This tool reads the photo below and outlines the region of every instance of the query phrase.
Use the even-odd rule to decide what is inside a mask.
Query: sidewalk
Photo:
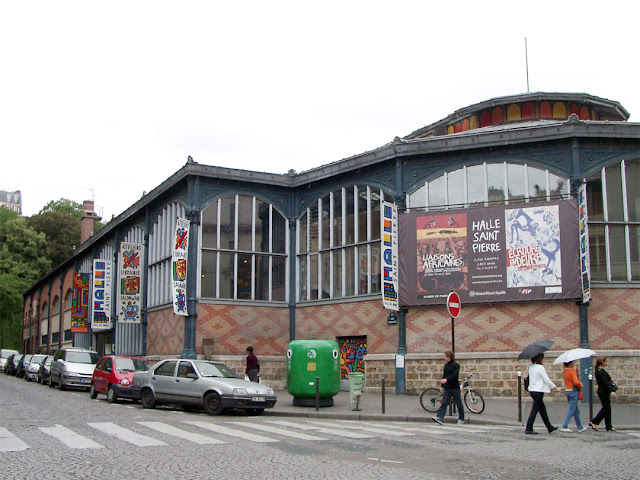
[[[275,416],[289,416],[357,420],[376,420],[422,422],[432,422],[431,417],[435,415],[422,409],[417,395],[399,395],[386,393],[385,398],[385,414],[382,413],[382,394],[363,393],[360,402],[360,411],[353,411],[349,392],[340,391],[334,398],[334,407],[320,407],[317,412],[315,407],[301,407],[293,406],[293,397],[285,390],[276,390],[278,401],[274,408],[265,410],[264,415]],[[474,414],[465,409],[465,422],[479,425],[484,424],[522,426],[526,423],[531,408],[532,400],[528,394],[522,397],[522,421],[518,422],[518,398],[485,398],[485,411],[481,414]],[[621,430],[640,430],[640,404],[619,404],[614,401],[612,407],[612,418],[613,426]],[[552,395],[545,395],[545,403],[551,422],[558,427],[562,424],[568,409],[568,403],[563,395],[557,393]],[[580,402],[579,407],[583,424],[588,427],[589,405]],[[445,416],[445,423],[454,423],[458,416]],[[593,403],[593,416],[600,410],[600,403]],[[535,428],[544,428],[538,414],[535,424]],[[569,427],[575,430],[575,423],[572,418]],[[602,422],[599,430],[604,430],[604,422]]]

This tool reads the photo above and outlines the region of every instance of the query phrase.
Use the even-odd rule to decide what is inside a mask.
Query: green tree
[[[19,348],[22,342],[23,292],[50,269],[51,262],[48,256],[48,249],[46,236],[29,227],[26,219],[4,208],[0,208],[0,347],[5,348]]]

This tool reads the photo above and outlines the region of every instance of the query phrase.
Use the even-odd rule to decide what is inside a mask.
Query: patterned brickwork
[[[398,344],[398,325],[391,326],[387,324],[387,318],[390,311],[383,308],[380,300],[356,302],[300,307],[296,308],[296,339],[325,339],[334,340],[340,336],[367,336],[368,354],[396,352]]]
[[[202,338],[214,338],[213,355],[244,355],[247,345],[253,345],[257,356],[272,355],[284,355],[289,341],[289,312],[288,308],[276,307],[199,304],[196,325],[196,351],[197,355],[203,355]]]
[[[147,355],[154,356],[179,356],[184,350],[184,318],[173,314],[173,308],[166,308],[166,309],[149,312],[147,316]]]
[[[640,349],[640,289],[598,289],[593,291],[593,298],[588,309],[590,345],[592,349]]]

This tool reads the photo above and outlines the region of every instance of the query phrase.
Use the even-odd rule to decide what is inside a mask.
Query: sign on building
[[[118,322],[123,323],[140,323],[141,291],[142,255],[143,248],[143,244],[131,243],[121,243],[119,259],[119,278],[118,301]]]
[[[71,332],[88,332],[89,292],[90,274],[86,273],[74,273],[73,276],[72,301],[71,320]]]
[[[586,183],[583,183],[579,190],[578,195],[579,221],[579,230],[580,266],[582,286],[582,293],[583,303],[589,302],[591,298],[590,291],[590,257],[589,244],[587,203],[586,188]]]
[[[382,253],[381,257],[382,277],[383,289],[382,287],[383,304],[385,308],[397,311],[399,310],[398,287],[398,207],[388,202],[382,202],[381,207],[381,249]]]
[[[91,324],[92,330],[104,330],[112,328],[111,319],[111,303],[112,281],[112,261],[97,259],[93,261],[93,281],[91,297],[91,304],[92,320]]]
[[[186,299],[187,277],[188,244],[190,223],[187,219],[177,218],[174,238],[175,242],[172,254],[172,293],[174,314],[188,316]]]

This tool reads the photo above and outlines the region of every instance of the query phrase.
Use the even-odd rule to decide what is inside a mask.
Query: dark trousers
[[[448,407],[450,403],[452,395],[455,400],[458,410],[459,416],[459,420],[464,420],[464,409],[461,398],[460,390],[459,388],[453,389],[443,388],[443,394],[442,403],[440,407],[437,412],[437,416],[440,420],[444,419],[445,414]]]
[[[606,429],[609,430],[612,428],[612,416],[610,395],[609,393],[602,395],[598,391],[598,396],[601,402],[602,407],[596,416],[593,418],[592,423],[598,425],[604,418]]]
[[[533,400],[533,403],[530,415],[529,416],[526,427],[526,431],[533,431],[533,425],[536,417],[539,412],[541,417],[548,430],[552,430],[553,426],[550,422],[548,416],[543,400],[544,394],[543,392],[529,392]]]
[[[257,369],[252,369],[247,371],[247,375],[248,375],[250,381],[254,382],[259,383],[259,374]]]

